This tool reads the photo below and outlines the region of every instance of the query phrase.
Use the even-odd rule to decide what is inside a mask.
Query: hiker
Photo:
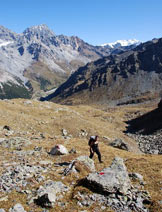
[[[101,159],[101,154],[99,150],[98,143],[97,138],[98,140],[98,136],[97,135],[95,136],[91,136],[88,143],[90,147],[90,154],[89,158],[91,158],[92,159],[94,155],[94,151],[98,156],[98,159],[100,163],[104,163],[103,162]]]

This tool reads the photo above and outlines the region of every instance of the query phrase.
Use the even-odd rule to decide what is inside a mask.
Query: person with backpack
[[[95,152],[98,156],[98,159],[100,163],[104,163],[103,162],[101,159],[101,154],[99,150],[98,143],[97,139],[98,141],[98,136],[97,135],[95,136],[90,136],[89,142],[88,143],[90,147],[90,154],[89,158],[91,158],[92,159],[94,155]]]

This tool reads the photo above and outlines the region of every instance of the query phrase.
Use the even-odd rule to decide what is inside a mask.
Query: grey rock
[[[63,197],[58,195],[58,194],[66,192],[70,189],[69,188],[61,182],[59,180],[58,182],[49,180],[45,182],[44,186],[40,186],[40,187],[37,192],[37,194],[36,201],[38,205],[44,206],[53,207],[54,204],[56,200],[60,199],[61,198]]]
[[[143,176],[141,174],[137,173],[130,173],[129,176],[130,177],[133,179],[138,179],[139,181],[143,181]]]
[[[123,161],[123,159],[119,158],[116,157],[113,161],[111,166],[102,170],[101,172],[93,173],[89,174],[86,178],[86,182],[88,185],[90,187],[99,191],[97,192],[104,193],[115,193],[118,191],[122,193],[126,193],[131,186],[130,181],[126,167]]]
[[[66,129],[62,129],[62,134],[63,136],[67,136],[68,134],[67,130]]]
[[[21,204],[17,203],[15,206],[9,209],[9,212],[26,212]]]
[[[77,152],[75,148],[73,148],[68,152],[71,154],[76,154]]]
[[[11,137],[13,138],[5,139],[6,140],[1,140],[0,144],[2,147],[9,148],[19,148],[30,145],[31,143],[29,140],[21,137]]]
[[[57,145],[51,149],[51,152],[50,150],[49,154],[54,155],[64,155],[68,154],[68,151],[63,145],[59,144]]]
[[[78,156],[80,157],[76,158],[76,161],[79,161],[86,165],[93,173],[95,170],[95,166],[94,161],[87,156]]]
[[[124,141],[121,139],[115,139],[111,144],[110,142],[110,146],[120,149],[128,151],[129,149],[128,144]]]

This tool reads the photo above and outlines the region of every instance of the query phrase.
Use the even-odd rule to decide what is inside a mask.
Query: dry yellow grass
[[[97,172],[110,165],[114,157],[117,156],[124,158],[129,172],[137,172],[143,175],[146,185],[144,185],[144,189],[148,190],[154,203],[149,210],[154,211],[162,211],[157,201],[162,200],[161,188],[162,186],[162,155],[146,155],[141,153],[138,149],[136,142],[125,135],[123,132],[126,128],[125,120],[136,117],[139,113],[143,114],[154,109],[157,105],[147,104],[149,105],[127,106],[118,107],[98,106],[94,105],[90,106],[85,105],[69,106],[58,105],[50,102],[40,102],[33,100],[30,101],[21,99],[15,99],[17,100],[4,101],[0,101],[0,128],[7,124],[14,132],[14,134],[8,137],[19,136],[27,138],[33,143],[29,148],[33,149],[35,145],[41,147],[48,152],[56,144],[62,144],[66,146],[68,150],[75,148],[77,152],[76,154],[70,154],[66,156],[60,156],[52,157],[45,153],[41,158],[36,158],[35,156],[31,156],[30,160],[36,163],[40,160],[51,160],[53,163],[52,167],[55,168],[54,164],[60,162],[70,161],[81,155],[89,155],[88,141],[88,136],[98,134],[99,135],[100,149],[102,154],[103,164],[99,164],[96,154],[94,157],[95,164]],[[0,201],[0,208],[3,208],[7,210],[17,202],[22,203],[25,209],[29,212],[29,207],[26,203],[26,196],[13,191],[9,195],[7,201]],[[55,172],[46,173],[45,176],[53,180],[60,180],[67,185],[71,185],[74,181],[77,185],[78,178],[72,174],[62,179],[60,174],[60,170],[57,167]],[[83,209],[79,208],[75,200],[72,200],[72,197],[79,189],[80,191],[91,192],[82,187],[76,187],[66,196],[64,201],[68,201],[67,211],[78,211]],[[107,144],[116,138],[121,138],[128,142],[132,148],[132,152],[128,152],[110,147]],[[3,170],[3,161],[7,161],[12,162],[12,152],[6,149],[0,147],[0,174]],[[72,134],[72,139],[62,139],[62,130],[63,128],[67,130],[68,134]],[[83,137],[79,136],[82,129],[88,133],[87,137]],[[88,173],[81,170],[79,177],[80,180]],[[41,211],[41,209],[33,204],[33,210],[37,212]],[[0,137],[6,137],[4,131],[0,129]],[[50,211],[62,211],[58,206],[54,209],[50,209]],[[86,210],[92,211],[99,206],[96,205]],[[42,132],[45,138],[39,136]],[[105,211],[111,211],[108,207]],[[36,184],[35,187],[37,188],[40,186]],[[107,136],[107,139],[102,138]]]

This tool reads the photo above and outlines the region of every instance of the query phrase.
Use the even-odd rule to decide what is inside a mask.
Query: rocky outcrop
[[[74,196],[75,199],[79,200],[79,205],[84,206],[90,206],[96,202],[101,202],[99,203],[106,206],[110,206],[114,211],[121,212],[126,211],[124,212],[138,211],[142,212],[146,212],[149,210],[145,207],[144,203],[151,204],[149,195],[147,191],[141,191],[137,189],[135,189],[132,185],[125,165],[122,158],[115,158],[112,163],[110,167],[106,168],[101,171],[96,173],[92,173],[87,176],[83,184],[85,186],[91,190],[96,193],[94,193],[89,195],[79,192],[78,192]]]
[[[95,189],[100,193],[106,194],[111,193],[121,192],[122,193],[127,193],[128,189],[130,189],[131,186],[130,181],[126,167],[124,164],[123,160],[120,158],[115,158],[110,167],[104,169],[100,172],[96,173],[92,173],[87,176],[86,181],[87,184],[90,188]]]

